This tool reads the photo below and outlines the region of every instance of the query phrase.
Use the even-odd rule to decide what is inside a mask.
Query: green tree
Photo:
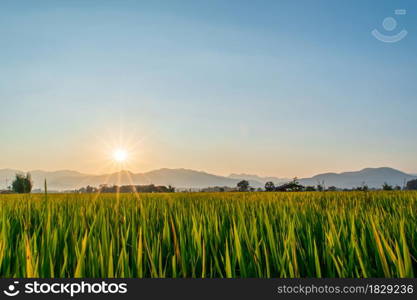
[[[299,183],[297,177],[295,177],[292,181],[281,185],[276,187],[275,190],[278,191],[301,191],[305,189],[305,187]]]
[[[325,190],[324,179],[322,182],[318,181],[317,186],[317,190],[320,191],[320,192]]]
[[[273,182],[269,181],[270,182],[266,182],[265,185],[265,190],[268,191],[273,191],[275,190],[275,186]]]
[[[27,175],[21,174],[16,174],[16,178],[15,179],[12,183],[12,190],[17,193],[30,193],[32,189],[33,185],[33,184],[30,173],[25,174]]]
[[[362,186],[355,188],[354,190],[367,192],[369,189],[368,185],[365,184],[365,182],[363,182]]]
[[[386,182],[382,185],[382,189],[386,191],[392,191],[393,189],[393,187],[387,183]]]
[[[237,188],[238,186],[239,191],[243,192],[248,191],[249,186],[249,182],[247,180],[243,180],[237,183]]]
[[[413,179],[415,180],[411,180],[407,182],[406,187],[407,190],[417,190],[417,179]]]

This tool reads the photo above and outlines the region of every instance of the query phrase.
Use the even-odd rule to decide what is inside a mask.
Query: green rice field
[[[109,278],[146,277],[229,278],[254,277],[414,277],[417,273],[417,192],[408,191],[376,192],[287,192],[219,193],[115,194],[64,194],[0,195],[0,277],[102,277]]]

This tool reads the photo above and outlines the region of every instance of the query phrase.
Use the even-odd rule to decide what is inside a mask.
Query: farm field
[[[390,192],[377,191],[373,192],[310,192],[194,193],[140,194],[64,194],[0,195],[0,277],[123,277],[190,277],[194,278],[287,277],[414,277],[417,273],[417,192],[400,191]]]

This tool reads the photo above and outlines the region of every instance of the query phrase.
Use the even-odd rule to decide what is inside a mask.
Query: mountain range
[[[177,188],[184,189],[196,189],[217,186],[225,186],[234,187],[239,181],[244,179],[248,180],[251,186],[256,188],[264,186],[265,182],[270,181],[279,184],[290,181],[288,178],[268,177],[262,177],[257,175],[243,174],[232,174],[228,176],[222,176],[211,174],[205,172],[186,169],[170,169],[164,168],[143,173],[134,173],[127,171],[122,171],[110,174],[96,175],[86,174],[75,171],[68,170],[52,171],[54,172],[38,170],[30,171],[34,184],[34,189],[42,189],[44,184],[44,180],[47,180],[49,190],[61,191],[77,189],[89,185],[94,186],[98,186],[105,183],[110,185],[115,184],[121,185],[140,184],[171,185]],[[379,168],[367,168],[357,171],[338,173],[329,173],[319,174],[309,178],[301,178],[297,180],[304,185],[311,185],[324,184],[326,186],[335,186],[339,188],[350,188],[364,185],[365,184],[372,188],[380,188],[385,181],[391,185],[398,185],[403,186],[406,181],[417,178],[417,175],[409,174],[403,172],[392,168],[384,167]],[[0,190],[10,184],[16,173],[20,172],[19,170],[7,169],[0,169]]]

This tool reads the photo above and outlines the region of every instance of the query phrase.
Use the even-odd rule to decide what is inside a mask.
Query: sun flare
[[[122,149],[118,149],[113,152],[113,157],[114,161],[119,162],[117,163],[122,163],[126,161],[128,157],[128,154],[126,150]]]

